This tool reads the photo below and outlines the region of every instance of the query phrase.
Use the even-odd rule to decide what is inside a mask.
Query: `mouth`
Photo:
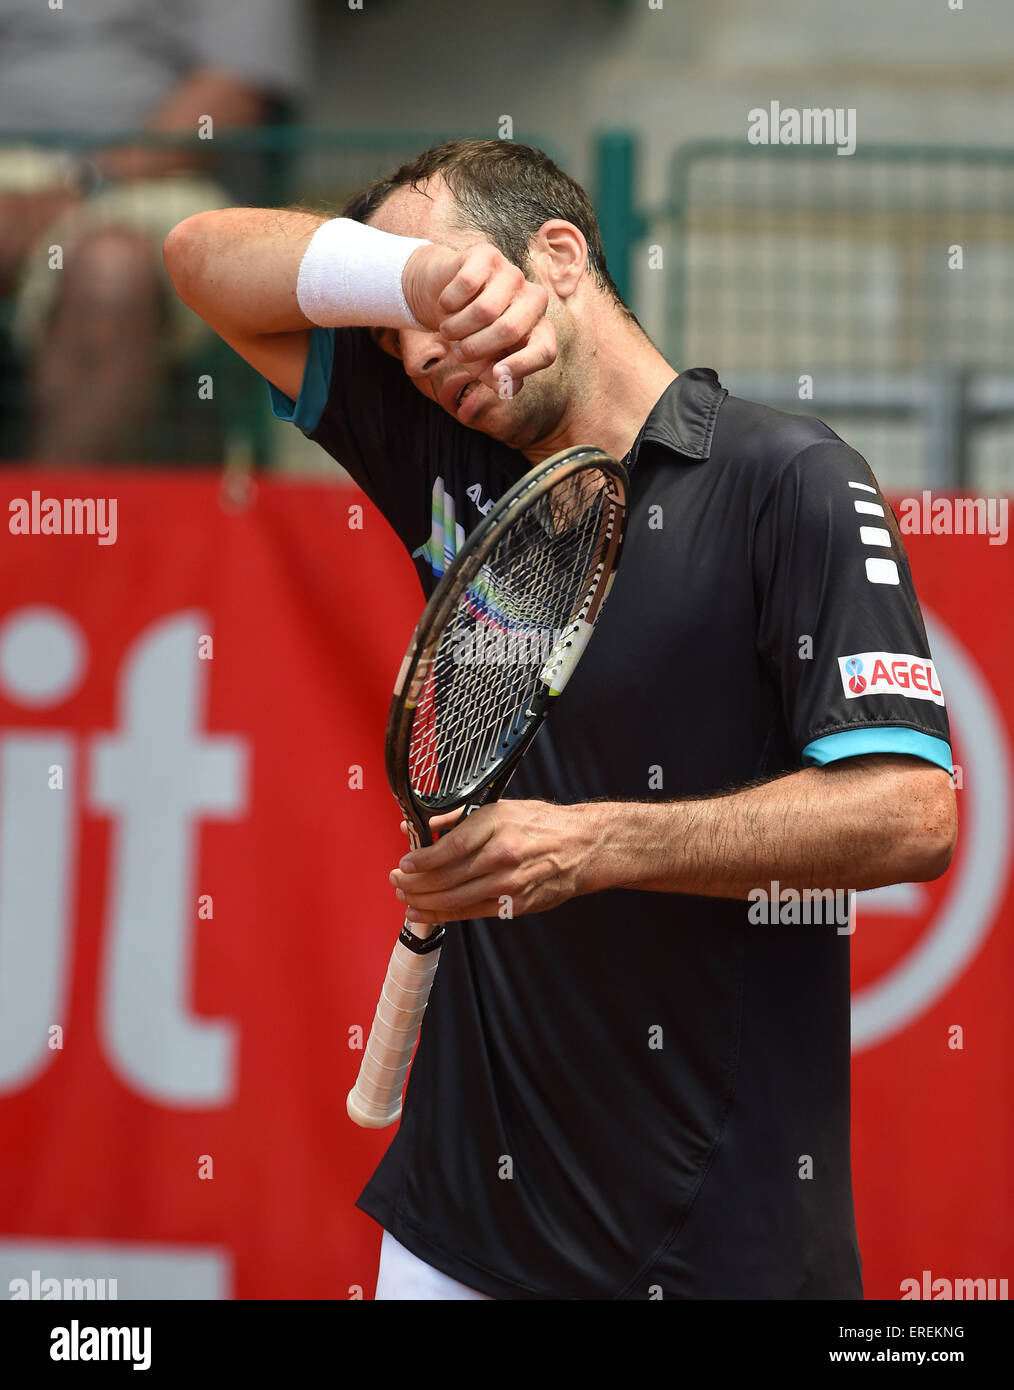
[[[437,402],[446,410],[452,414],[456,414],[466,394],[471,394],[470,388],[474,388],[477,383],[471,376],[457,375],[444,381],[436,395]]]

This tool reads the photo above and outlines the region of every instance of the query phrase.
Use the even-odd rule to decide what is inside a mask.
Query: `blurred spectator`
[[[145,130],[196,139],[202,118],[213,120],[213,133],[269,122],[290,109],[304,85],[305,0],[75,0],[54,9],[41,0],[0,0],[0,299],[15,296],[11,331],[16,349],[27,357],[32,433],[29,450],[38,461],[87,462],[136,458],[163,373],[201,340],[206,328],[171,290],[161,262],[160,245],[171,227],[194,212],[236,201],[208,171],[204,151],[123,144],[113,134]],[[110,141],[69,155],[75,139],[109,133]],[[49,247],[62,247],[63,269],[51,267]]]

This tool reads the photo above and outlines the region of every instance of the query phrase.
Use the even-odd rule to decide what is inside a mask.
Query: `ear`
[[[540,277],[550,284],[560,299],[569,298],[576,290],[587,269],[588,259],[587,243],[581,231],[573,224],[561,219],[551,219],[542,224],[531,243],[531,261],[538,269]]]

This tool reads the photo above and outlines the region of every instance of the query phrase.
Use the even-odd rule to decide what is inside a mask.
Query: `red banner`
[[[352,1204],[390,1137],[354,1129],[343,1108],[399,919],[387,874],[402,846],[383,770],[383,727],[394,674],[421,603],[411,564],[385,524],[355,491],[333,486],[260,482],[253,497],[228,503],[215,477],[7,472],[5,477],[0,630],[0,1296],[39,1296],[43,1279],[117,1278],[117,1297],[370,1298],[380,1233]],[[868,1297],[900,1298],[914,1281],[1004,1278],[1010,1274],[1012,1021],[1005,995],[1012,974],[1010,842],[1014,652],[1009,605],[1014,575],[1009,548],[974,535],[906,537],[952,719],[963,833],[954,865],[942,880],[862,896],[855,935],[854,1142],[857,1204]]]
[[[932,884],[901,885],[859,897],[853,948],[853,1150],[857,1216],[867,1298],[972,1297],[965,1280],[983,1281],[975,1296],[1007,1297],[1000,1283],[1014,1276],[1014,1172],[1014,1017],[1006,999],[1014,975],[1014,886],[1011,881],[1014,797],[1011,743],[1014,726],[1014,548],[1006,543],[1006,500],[1003,531],[961,534],[961,509],[945,514],[949,499],[940,495],[928,527],[904,499],[895,502],[948,708],[960,821],[959,845],[949,872]]]

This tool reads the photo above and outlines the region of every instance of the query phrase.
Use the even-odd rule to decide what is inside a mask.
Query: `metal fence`
[[[1011,487],[1014,422],[1014,151],[978,149],[861,146],[848,157],[827,146],[761,146],[709,141],[682,146],[673,157],[670,204],[653,219],[649,235],[661,238],[667,253],[666,351],[673,363],[713,365],[734,392],[785,409],[818,414],[865,454],[886,486]]]

